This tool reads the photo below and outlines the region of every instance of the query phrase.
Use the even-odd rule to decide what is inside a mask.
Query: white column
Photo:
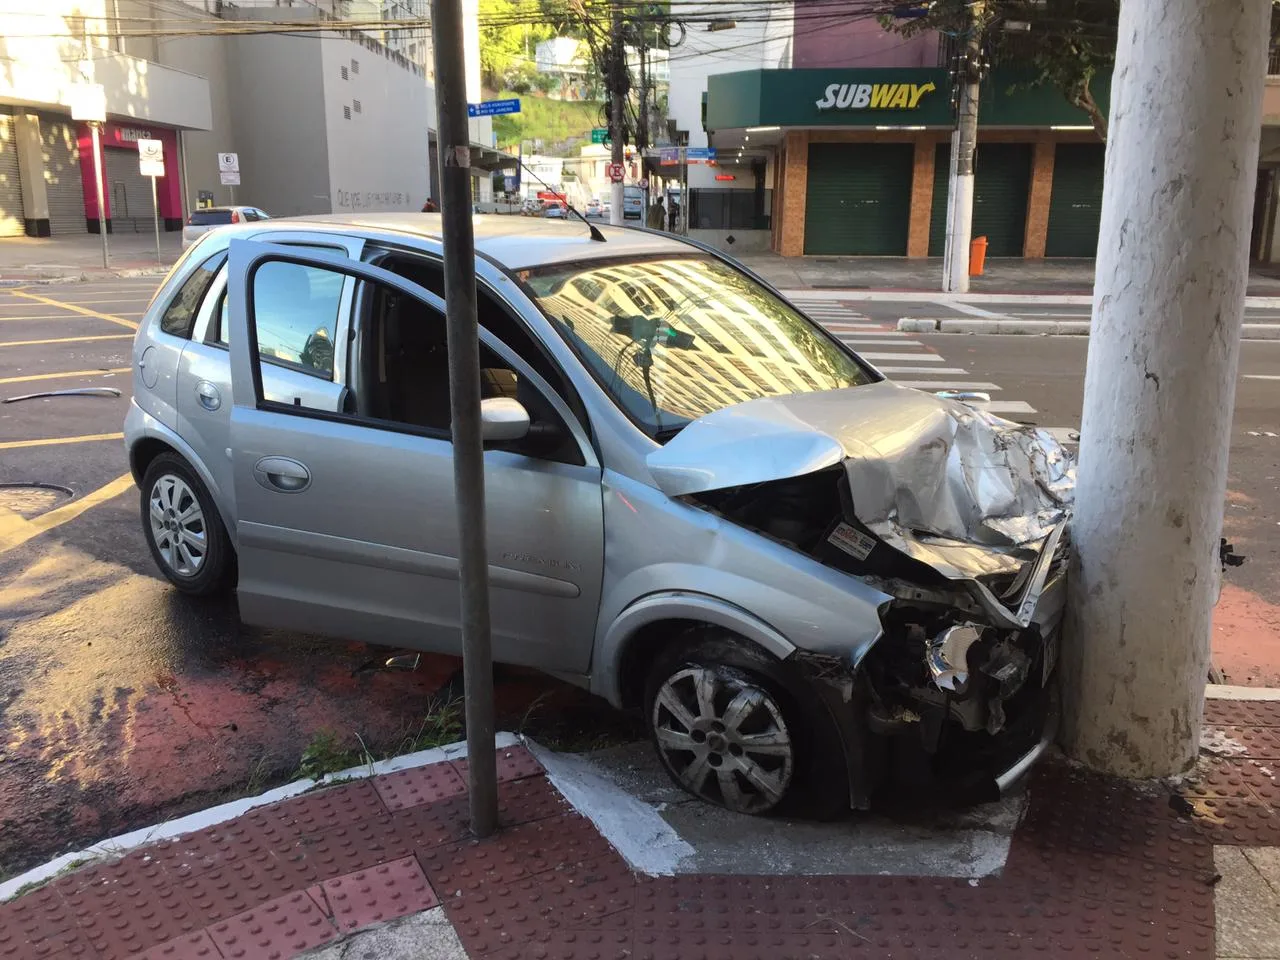
[[[1066,709],[1065,744],[1072,755],[1098,769],[1124,776],[1161,777],[1190,768],[1196,754],[1210,644],[1210,620],[1219,578],[1218,555],[1244,298],[1271,6],[1266,0],[1122,0],[1084,404],[1064,682]]]

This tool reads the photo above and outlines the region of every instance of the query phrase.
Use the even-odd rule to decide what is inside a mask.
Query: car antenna
[[[590,223],[582,213],[568,203],[566,197],[565,204],[567,209],[576,215],[589,228],[591,239],[598,242],[607,242],[607,238],[594,224]],[[523,165],[521,160],[520,165],[522,174],[526,172],[549,191],[554,194],[555,192],[545,181]]]

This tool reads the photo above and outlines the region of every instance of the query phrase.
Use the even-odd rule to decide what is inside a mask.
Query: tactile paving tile
[[[374,868],[325,881],[322,887],[334,921],[340,931],[351,931],[370,924],[386,921],[437,906],[439,902],[416,859],[410,856]]]
[[[46,886],[8,903],[0,904],[0,960],[38,960],[68,957],[97,957],[84,932],[77,926],[74,914],[51,886]]]
[[[207,932],[202,930],[194,934],[183,936],[151,948],[138,956],[135,960],[222,960],[222,955]]]
[[[373,784],[387,809],[392,812],[461,795],[467,791],[466,781],[448,760],[436,763],[383,775],[373,778]]]
[[[399,838],[419,850],[428,849],[437,845],[453,843],[470,837],[468,797],[463,796],[447,800],[394,812],[388,816],[387,822]]]
[[[270,958],[286,958],[337,939],[337,931],[330,919],[324,915],[305,891],[298,891],[211,925],[207,931],[225,960],[266,960]]]
[[[542,766],[528,749],[522,746],[513,746],[496,750],[497,780],[501,783],[540,775],[544,772]],[[465,757],[451,762],[466,785],[469,783],[469,761]]]
[[[63,894],[86,938],[102,960],[127,957],[173,938],[198,931],[206,921],[174,885],[129,882],[134,878],[123,876],[108,884],[99,884]]]
[[[1213,698],[1205,700],[1205,723],[1214,726],[1280,727],[1280,701],[1232,701]]]
[[[537,776],[498,784],[499,820],[505,827],[561,815],[574,810],[544,776]]]
[[[195,909],[205,924],[230,917],[270,901],[304,885],[302,880],[279,873],[264,875],[243,863],[213,869],[184,879],[176,884],[179,891]]]
[[[293,835],[313,833],[359,820],[383,815],[387,812],[377,791],[367,778],[356,782],[343,784],[308,793],[253,810],[238,819],[260,833],[281,832]]]
[[[1280,846],[1280,814],[1257,800],[1226,799],[1222,800],[1192,801],[1197,804],[1204,803],[1208,816],[1197,819],[1197,825],[1209,842],[1224,845],[1255,846]]]
[[[1260,760],[1280,760],[1280,727],[1236,726],[1232,725],[1207,728],[1238,744],[1244,750],[1239,756]]]
[[[1199,768],[1179,785],[1178,791],[1183,797],[1210,799],[1248,799],[1257,797],[1251,789],[1244,761],[1237,759],[1216,760]]]
[[[585,931],[554,930],[544,932],[525,941],[487,955],[494,960],[607,960],[630,960],[634,957],[633,936],[630,932],[606,931]]]

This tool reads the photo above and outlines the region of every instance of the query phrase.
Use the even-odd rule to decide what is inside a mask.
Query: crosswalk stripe
[[[992,413],[1003,414],[1032,414],[1037,412],[1035,408],[1024,401],[1014,401],[1005,400],[983,403],[979,402],[973,405]]]
[[[964,381],[952,382],[945,380],[894,380],[898,385],[913,388],[933,391],[942,390],[967,391],[990,391],[1003,389],[997,384],[988,382]]]
[[[889,361],[919,362],[940,363],[944,362],[944,358],[940,355],[924,353],[917,354],[909,353],[889,353],[868,352],[860,354],[866,359],[874,361],[884,360]]]
[[[911,347],[919,347],[923,350],[925,345],[907,341],[872,338],[860,338],[848,336],[841,336],[837,338],[842,342],[856,349],[866,346],[886,346],[906,348]]]
[[[849,322],[842,322],[827,322],[823,325],[828,329],[834,331],[875,330],[884,330],[883,325],[875,323]]]
[[[894,365],[890,366],[876,365],[876,369],[885,374],[905,374],[926,372],[933,375],[967,375],[968,371],[963,368],[921,368],[917,366],[900,366]]]

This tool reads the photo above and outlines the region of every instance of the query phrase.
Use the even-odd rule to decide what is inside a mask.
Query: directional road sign
[[[468,116],[473,118],[477,117],[503,115],[521,112],[520,100],[516,98],[499,100],[487,101],[476,104],[468,104]]]

